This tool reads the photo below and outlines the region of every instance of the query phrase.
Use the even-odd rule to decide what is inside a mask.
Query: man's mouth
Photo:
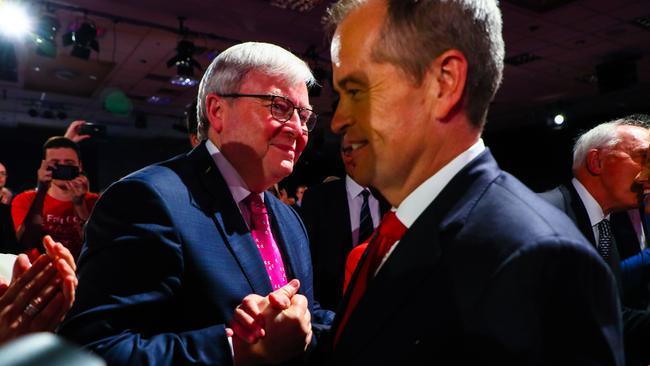
[[[350,142],[345,145],[341,150],[344,155],[349,156],[355,151],[367,145],[369,143],[366,141],[362,141],[358,142]]]

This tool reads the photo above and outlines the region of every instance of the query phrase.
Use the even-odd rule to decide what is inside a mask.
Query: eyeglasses
[[[280,122],[287,122],[293,115],[294,110],[297,110],[301,123],[301,127],[305,130],[311,132],[316,125],[317,115],[313,110],[307,108],[297,107],[295,105],[291,100],[283,96],[268,94],[270,95],[254,94],[240,94],[235,93],[231,94],[219,94],[220,97],[229,98],[249,97],[270,100],[269,107],[273,118]]]

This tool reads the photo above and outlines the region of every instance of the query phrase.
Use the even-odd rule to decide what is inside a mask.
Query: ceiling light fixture
[[[200,63],[193,58],[193,57],[197,50],[193,42],[192,42],[184,38],[178,42],[176,49],[176,55],[167,61],[167,67],[169,68],[175,66],[177,71],[176,75],[169,80],[173,85],[189,87],[194,86],[200,82],[194,76],[194,69],[197,68],[202,71]],[[179,17],[179,33],[184,37],[187,33],[187,29],[183,27],[184,17]]]
[[[44,14],[39,19],[36,24],[34,35],[34,41],[36,45],[36,53],[40,55],[52,58],[55,58],[57,53],[56,34],[61,25],[58,20],[54,15]]]
[[[25,7],[16,2],[2,1],[0,4],[0,33],[8,36],[14,38],[22,37],[30,32],[32,27],[32,23]]]
[[[99,52],[99,44],[96,38],[97,36],[97,29],[94,22],[84,19],[83,22],[76,22],[72,24],[68,31],[63,36],[63,45],[67,46],[74,45],[70,55],[83,59],[89,59],[91,51]]]

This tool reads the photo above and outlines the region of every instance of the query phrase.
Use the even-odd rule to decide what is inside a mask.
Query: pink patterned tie
[[[273,291],[287,284],[287,279],[280,251],[272,235],[267,209],[259,194],[251,193],[245,200],[251,214],[251,234],[256,244],[264,263],[272,285]]]

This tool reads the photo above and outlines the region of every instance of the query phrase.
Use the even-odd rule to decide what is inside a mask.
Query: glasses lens
[[[288,100],[282,97],[274,96],[271,103],[271,112],[273,117],[282,122],[284,122],[290,119],[294,109],[294,105]]]

